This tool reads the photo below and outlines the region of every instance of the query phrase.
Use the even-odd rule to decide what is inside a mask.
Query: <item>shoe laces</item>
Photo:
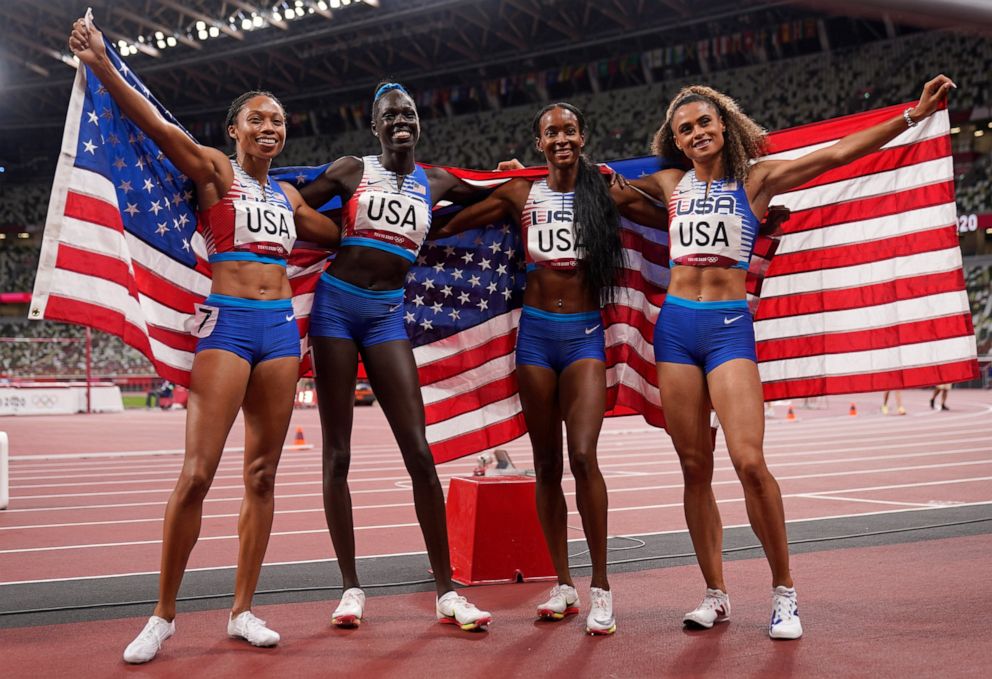
[[[551,590],[550,594],[550,598],[562,597],[567,600],[569,595],[570,591],[575,591],[573,587],[567,585],[563,585],[559,584],[554,586]]]
[[[705,609],[714,610],[725,605],[727,600],[726,596],[720,596],[707,593],[698,608],[701,609]]]
[[[168,623],[156,620],[153,624],[147,625],[145,627],[139,635],[139,639],[143,641],[160,641],[163,634],[159,632],[160,629],[165,630],[168,628]]]
[[[262,629],[268,629],[265,621],[255,616],[251,612],[242,613],[242,622],[245,628],[246,632],[255,631]]]
[[[776,594],[774,604],[775,619],[782,622],[791,620],[794,616],[797,607],[795,598],[785,595]]]
[[[344,593],[341,600],[341,604],[354,604],[360,606],[362,605],[362,596],[361,592],[350,589]]]
[[[591,604],[593,608],[598,608],[605,611],[610,609],[611,603],[611,598],[608,591],[598,589],[591,592]]]

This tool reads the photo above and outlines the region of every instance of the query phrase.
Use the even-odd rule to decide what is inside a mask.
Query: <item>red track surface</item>
[[[805,637],[799,641],[773,642],[765,634],[769,605],[767,567],[761,558],[727,563],[727,576],[733,587],[733,620],[706,632],[684,632],[678,624],[683,611],[697,603],[698,574],[694,566],[611,575],[618,615],[618,634],[596,639],[583,635],[581,616],[556,623],[534,623],[533,605],[546,590],[542,584],[502,585],[472,589],[473,599],[495,613],[496,621],[488,634],[470,634],[432,621],[433,595],[425,593],[370,598],[366,622],[353,632],[331,629],[327,621],[330,608],[325,602],[264,606],[257,609],[284,638],[276,649],[256,649],[225,637],[225,610],[182,614],[177,620],[177,634],[150,665],[127,667],[120,660],[120,652],[144,621],[127,619],[0,631],[5,677],[15,679],[49,676],[87,677],[270,676],[534,677],[547,676],[578,677],[871,677],[875,679],[936,676],[987,677],[988,624],[981,616],[983,598],[988,596],[990,538],[986,535],[879,547],[840,550],[797,555],[792,563],[800,583]]]
[[[12,417],[0,421],[11,439],[11,508],[0,514],[0,583],[157,572],[163,508],[180,466],[184,412],[140,411],[92,416]],[[878,395],[858,396],[859,417],[847,416],[849,399],[834,398],[824,410],[795,409],[801,419],[787,422],[783,406],[768,423],[765,454],[785,493],[787,519],[796,520],[992,502],[992,392],[952,391],[950,412],[935,413],[927,408],[928,391],[905,392],[909,416],[881,416]],[[608,420],[600,441],[600,461],[610,492],[610,533],[615,535],[684,531],[679,467],[667,435],[634,417]],[[380,409],[357,409],[350,483],[354,496],[358,554],[381,555],[423,551],[423,543],[415,519],[408,479]],[[319,428],[315,411],[296,411],[291,432],[301,425],[316,449],[285,452],[277,482],[277,511],[267,564],[326,559],[333,555],[321,507]],[[229,450],[206,502],[202,535],[190,561],[191,568],[231,567],[236,557],[236,517],[241,496],[240,450]],[[743,495],[720,439],[715,486],[726,526],[746,524]],[[529,467],[529,446],[525,438],[506,446],[518,467]],[[473,461],[465,460],[440,466],[442,479],[470,473]],[[243,444],[243,433],[237,423],[228,444],[234,448]],[[566,493],[574,516],[574,485],[566,475]],[[80,460],[81,452],[98,455]]]

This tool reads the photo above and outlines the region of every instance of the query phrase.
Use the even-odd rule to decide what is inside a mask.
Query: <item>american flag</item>
[[[881,151],[776,200],[794,209],[781,242],[760,238],[748,275],[748,290],[755,305],[760,366],[768,399],[905,387],[968,379],[977,374],[974,340],[957,245],[947,113],[943,110]],[[195,341],[185,330],[185,321],[210,290],[203,238],[198,234],[191,185],[121,112],[96,80],[81,67],[75,80],[50,206],[30,316],[85,324],[117,335],[146,354],[164,378],[186,384]],[[523,280],[518,228],[503,223],[427,245],[407,278],[405,319],[420,370],[431,447],[438,463],[498,445],[526,433],[512,367]],[[629,264],[621,282],[618,303],[605,310],[610,414],[641,413],[652,425],[663,426],[653,358],[652,332],[668,281],[667,233],[623,220],[622,236]],[[794,156],[902,111],[896,107],[781,132],[772,136],[773,158]],[[305,332],[315,286],[326,252],[304,245],[294,250],[289,267],[296,313]],[[470,183],[491,187],[515,176],[541,177],[541,168],[503,174],[450,169]],[[659,168],[656,159],[640,158],[611,164],[622,173],[633,178]],[[302,186],[323,168],[287,168],[274,175]],[[169,118],[173,119],[109,48],[115,66]]]
[[[948,111],[944,108],[916,126],[908,129],[878,152],[823,175],[773,201],[793,210],[762,286],[755,321],[759,367],[767,400],[915,387],[969,380],[978,377],[975,335],[964,282],[958,236]],[[769,158],[794,158],[829,144],[846,135],[902,114],[909,103],[773,133]]]
[[[113,99],[87,68],[80,66],[74,82],[49,208],[29,318],[79,323],[116,335],[145,354],[161,377],[187,386],[196,340],[184,329],[195,305],[210,293],[210,272],[203,239],[198,230],[193,184],[166,158],[154,142],[121,113]],[[312,293],[325,253],[302,244],[291,256],[289,274],[295,291]],[[127,82],[146,96],[171,123],[179,124],[108,45],[107,54]],[[305,330],[309,308],[297,308],[300,326]]]

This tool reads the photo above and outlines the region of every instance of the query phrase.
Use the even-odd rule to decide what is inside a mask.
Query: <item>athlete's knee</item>
[[[205,471],[199,470],[188,471],[184,470],[180,475],[175,491],[176,500],[185,505],[202,503],[212,483],[213,475]]]
[[[679,458],[683,476],[686,486],[707,486],[711,484],[713,472],[713,460],[709,450],[694,450],[679,451]]]
[[[277,464],[274,460],[258,459],[249,464],[245,470],[244,477],[246,492],[258,497],[267,498],[272,496],[274,488]]]
[[[594,451],[580,448],[569,451],[569,459],[570,469],[577,482],[583,482],[599,472]]]
[[[336,447],[329,447],[325,445],[323,457],[323,475],[325,483],[341,483],[346,482],[350,467],[350,450]]]
[[[546,456],[534,456],[536,482],[541,485],[549,484],[560,485],[563,474],[563,462],[560,455],[550,455]]]
[[[404,463],[409,474],[412,480],[417,483],[439,483],[434,460],[428,445],[424,441],[423,445],[417,445],[403,452]]]
[[[734,465],[737,474],[745,490],[757,494],[764,494],[773,478],[764,461],[760,455],[753,455],[737,460]]]

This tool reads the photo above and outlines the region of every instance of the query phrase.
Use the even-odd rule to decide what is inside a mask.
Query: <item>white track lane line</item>
[[[850,513],[790,520],[785,521],[787,525],[850,518],[857,518],[924,511],[936,511],[966,507],[992,505],[992,501],[982,501],[950,506],[940,506],[886,510],[870,512]],[[159,575],[159,571],[124,572],[67,578],[54,578],[0,582],[0,587],[29,584],[51,583],[126,577]],[[265,567],[336,562],[334,558],[265,563]],[[358,559],[375,559],[399,556],[411,556],[426,555],[425,551],[377,554],[358,556]],[[687,534],[686,528],[637,534],[639,536],[652,536]],[[190,568],[186,572],[201,572],[227,570],[233,570],[234,564],[225,566]],[[749,524],[724,525],[724,529],[750,528]],[[584,538],[571,538],[569,542],[584,542]],[[627,537],[619,534],[609,537]]]
[[[820,491],[797,493],[783,493],[783,498],[800,497],[818,492],[833,495],[848,493],[926,487],[988,481],[992,480],[992,476],[983,477],[864,487],[827,489]],[[119,547],[153,544],[160,544],[161,540],[134,541],[103,543],[90,543],[0,550],[0,555],[11,554],[98,548]],[[623,507],[611,507],[609,511],[615,513],[656,509],[682,507],[682,501],[670,503],[656,504]],[[420,526],[416,523],[356,526],[354,530],[377,530]],[[326,528],[305,530],[273,532],[271,536],[303,535],[308,534],[326,534]],[[202,537],[198,539],[209,541],[230,539],[234,540],[238,539],[238,534]],[[738,503],[744,501],[744,496],[717,500],[718,504]],[[681,483],[667,486],[656,486],[655,489],[682,489]],[[714,482],[714,486],[721,485],[740,484],[735,480],[724,482]],[[578,515],[578,512],[569,512],[569,515]]]

